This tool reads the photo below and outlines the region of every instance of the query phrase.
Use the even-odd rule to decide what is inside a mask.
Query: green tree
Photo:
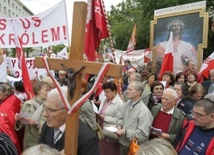
[[[11,50],[7,49],[7,56],[14,57],[16,57],[16,48],[12,48],[10,49]],[[29,53],[33,52],[34,49],[30,47],[26,48],[23,48],[24,52],[26,53],[26,57],[28,57]]]
[[[64,47],[67,47],[63,44],[58,44],[60,45],[52,46],[52,52],[56,54],[61,51]]]

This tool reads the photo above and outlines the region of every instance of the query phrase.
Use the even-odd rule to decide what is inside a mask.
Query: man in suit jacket
[[[39,143],[43,143],[48,145],[51,147],[56,149],[60,151],[64,149],[65,133],[66,126],[65,122],[66,120],[67,112],[63,105],[61,97],[60,97],[57,89],[54,89],[49,92],[44,108],[44,115],[47,119],[46,123],[43,126]],[[79,124],[79,128],[78,145],[77,154],[80,155],[97,155],[99,154],[98,143],[98,138],[94,132],[82,122],[80,120]],[[67,87],[63,87],[62,89],[64,94],[66,95],[67,91]]]
[[[182,111],[175,107],[177,99],[178,99],[177,93],[171,88],[167,88],[163,91],[162,100],[162,104],[159,104],[153,107],[151,111],[152,115],[153,115],[154,119],[152,126],[156,128],[162,129],[162,134],[156,135],[159,137],[167,140],[171,142],[171,143],[175,140],[177,133],[181,130],[183,121],[184,121],[185,117],[185,113],[182,112]],[[154,136],[150,137],[151,138],[155,138]]]
[[[202,85],[204,87],[205,91],[205,95],[210,93],[214,93],[214,69],[212,69],[211,71],[210,69],[209,78],[209,79],[203,82]]]

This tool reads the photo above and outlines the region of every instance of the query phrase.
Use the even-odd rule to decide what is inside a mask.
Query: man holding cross
[[[60,151],[64,149],[65,133],[64,135],[66,124],[65,124],[67,113],[66,109],[64,107],[63,102],[59,94],[57,89],[54,89],[49,92],[44,108],[44,115],[47,119],[46,123],[43,126],[41,136],[39,142],[42,143],[49,145],[51,147],[56,149]],[[79,121],[79,128],[78,143],[77,154],[80,155],[97,155],[99,154],[98,145],[98,139],[95,133],[87,126],[83,123],[83,122]],[[63,92],[61,92],[65,94],[67,93],[67,89],[68,88],[64,87],[62,88]]]

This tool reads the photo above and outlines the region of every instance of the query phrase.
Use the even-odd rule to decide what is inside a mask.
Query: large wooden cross
[[[72,34],[72,39],[71,43],[69,59],[67,60],[48,58],[47,59],[50,69],[57,70],[61,70],[63,69],[61,65],[62,63],[67,68],[71,68],[75,71],[79,70],[82,66],[86,67],[79,73],[75,76],[76,87],[73,96],[72,100],[69,100],[70,98],[68,94],[68,97],[67,97],[71,105],[75,103],[81,96],[81,83],[82,73],[91,74],[98,74],[98,73],[101,68],[103,64],[102,63],[92,62],[88,62],[83,60],[84,38],[86,21],[87,9],[87,4],[84,2],[75,2],[74,5],[73,19]],[[78,136],[79,122],[79,109],[75,114],[71,116],[69,114],[66,119],[65,143],[65,154],[68,155],[76,155],[77,153]],[[106,74],[108,76],[117,77],[121,77],[122,73],[122,69],[121,65],[118,65],[112,64]],[[35,61],[35,66],[41,68],[45,67],[42,61],[42,58],[36,56]]]

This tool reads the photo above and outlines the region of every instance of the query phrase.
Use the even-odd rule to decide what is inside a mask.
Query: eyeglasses
[[[50,114],[56,112],[60,110],[65,109],[63,106],[63,108],[55,109],[48,108],[44,107],[45,112],[48,114]]]
[[[210,114],[204,114],[204,115],[193,111],[192,109],[190,112],[192,117],[194,115],[199,118],[202,117],[209,115]]]

